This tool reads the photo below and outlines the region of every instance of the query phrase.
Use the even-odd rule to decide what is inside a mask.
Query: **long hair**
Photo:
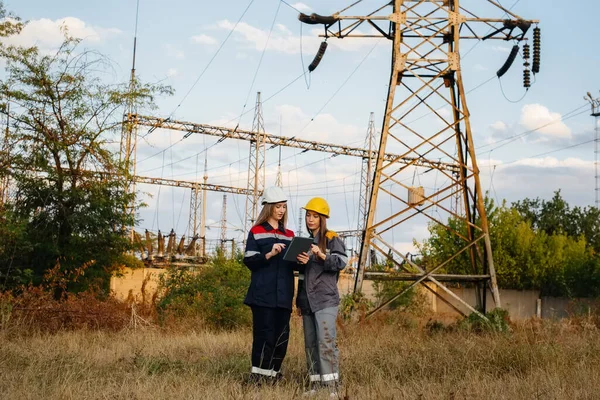
[[[255,226],[261,225],[268,221],[269,218],[273,215],[275,208],[275,203],[268,203],[263,206],[260,212],[254,225]],[[287,207],[283,217],[279,222],[283,224],[283,228],[285,229],[287,225],[288,212]]]
[[[327,224],[327,220],[325,216],[321,214],[317,214],[319,215],[319,230],[317,234],[318,242],[318,246],[323,253],[326,253],[327,241],[326,235],[328,231]],[[306,227],[308,232],[312,232],[306,223],[306,218],[305,221]]]

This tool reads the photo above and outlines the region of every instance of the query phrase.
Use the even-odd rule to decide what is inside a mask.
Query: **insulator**
[[[322,16],[315,13],[311,14],[310,16],[303,13],[299,13],[298,19],[302,22],[308,24],[316,24],[331,25],[338,21],[338,18],[331,16]]]
[[[524,69],[523,74],[523,84],[524,88],[528,88],[531,86],[530,77],[530,70],[528,69]]]
[[[320,46],[318,51],[308,68],[309,72],[312,72],[317,68],[321,61],[325,53],[328,46],[327,42],[323,41]]]
[[[519,46],[518,45],[514,45],[507,59],[502,67],[498,70],[496,74],[498,78],[502,77],[508,70],[512,65],[517,55],[519,50]]]
[[[530,58],[530,48],[529,44],[525,44],[523,47],[523,58],[526,60]]]
[[[533,59],[532,72],[535,74],[539,73],[540,69],[541,49],[541,31],[539,27],[535,27],[533,31]]]

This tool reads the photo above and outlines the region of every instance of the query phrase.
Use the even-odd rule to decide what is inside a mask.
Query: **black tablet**
[[[297,261],[297,256],[302,253],[309,251],[314,239],[310,238],[300,237],[294,237],[291,242],[287,247],[283,258],[284,260],[293,262]]]

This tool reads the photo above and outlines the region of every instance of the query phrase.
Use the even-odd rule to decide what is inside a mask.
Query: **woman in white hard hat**
[[[292,239],[295,233],[286,228],[287,216],[287,197],[280,187],[269,187],[264,190],[262,203],[263,207],[254,225],[249,232],[244,255],[244,263],[251,271],[251,282],[244,303],[251,307],[253,316],[252,366],[249,383],[260,384],[266,382],[276,382],[281,376],[280,371],[283,360],[286,355],[289,335],[289,323],[294,293],[294,279],[293,270],[298,265],[284,260],[282,252]]]
[[[298,262],[305,266],[300,271],[296,304],[302,315],[307,363],[309,373],[310,387],[307,394],[314,394],[321,387],[328,388],[332,396],[337,396],[339,380],[339,358],[336,340],[336,322],[340,300],[337,284],[339,273],[347,264],[348,260],[344,243],[335,232],[327,229],[327,220],[331,212],[328,204],[323,198],[315,197],[308,202],[304,208],[306,212],[305,220],[308,231],[314,239],[310,254],[302,253],[298,258]]]

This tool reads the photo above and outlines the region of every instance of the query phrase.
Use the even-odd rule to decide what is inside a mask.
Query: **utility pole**
[[[11,166],[11,156],[10,133],[10,100],[7,101],[6,122],[3,138],[0,148],[0,169],[5,172],[0,173],[0,211],[9,199],[10,173],[9,173]]]
[[[590,102],[591,108],[591,116],[594,117],[594,130],[595,134],[594,141],[594,150],[595,160],[594,164],[595,170],[595,207],[600,209],[600,186],[599,163],[600,141],[600,98],[593,98],[589,91],[584,98],[586,100]]]
[[[203,258],[207,257],[206,256],[206,213],[207,195],[207,191],[206,189],[208,177],[207,172],[207,157],[205,153],[204,172],[203,180],[204,182],[204,188],[202,192],[202,205],[201,222],[200,233],[201,245],[201,249],[200,253]]]
[[[125,171],[126,189],[126,193],[133,195],[131,201],[126,211],[131,214],[133,220],[135,220],[135,201],[136,185],[134,177],[136,175],[137,137],[137,133],[138,125],[135,120],[135,115],[137,115],[136,104],[134,98],[134,93],[136,89],[136,63],[137,35],[139,11],[139,5],[140,1],[138,0],[136,8],[136,15],[134,35],[132,61],[132,66],[130,75],[130,79],[128,112],[124,119],[122,127],[120,146],[120,162]],[[135,237],[134,222],[130,228],[130,238],[133,243]]]
[[[303,215],[303,209],[301,208],[299,209],[298,220],[298,225],[297,229],[298,233],[297,234],[298,236],[302,236],[303,232],[303,225],[304,220]]]
[[[380,143],[377,153],[373,180],[354,291],[361,291],[370,248],[374,249],[386,258],[393,253],[396,265],[408,272],[409,290],[419,283],[432,282],[440,291],[423,285],[444,301],[449,297],[459,304],[461,314],[485,311],[485,289],[488,284],[497,307],[501,306],[483,197],[462,76],[459,47],[461,39],[522,41],[534,21],[521,18],[492,0],[482,1],[478,12],[486,6],[509,15],[507,19],[480,18],[460,4],[460,0],[382,0],[380,7],[367,14],[349,11],[360,3],[354,2],[343,10],[330,16],[300,14],[299,18],[303,23],[324,25],[324,38],[376,37],[389,39],[393,48],[389,87]],[[421,224],[433,222],[447,228],[461,244],[460,250],[426,269],[396,249],[392,239],[392,230],[409,221]],[[455,282],[474,281],[480,289],[477,310],[435,278],[449,263],[467,263],[471,276],[452,276]],[[405,183],[418,173],[423,175],[437,170],[447,182],[431,194]],[[464,215],[451,212],[451,200],[456,191],[460,193]],[[401,158],[386,160],[385,155],[390,150],[419,162],[400,163]],[[465,227],[465,232],[458,232],[447,225],[447,218],[457,218]],[[454,175],[440,165],[441,160],[458,168],[458,175]],[[426,212],[436,206],[446,217],[436,218]],[[413,120],[422,114],[430,115],[430,121],[422,122]],[[402,295],[404,290],[385,302],[377,311]],[[438,112],[442,108],[450,109],[450,115]],[[361,28],[372,30],[367,34],[361,33]],[[496,31],[487,33],[477,31],[491,29]]]
[[[223,200],[221,217],[220,238],[220,246],[221,250],[225,255],[225,243],[227,240],[227,210],[226,212],[227,204],[227,195],[223,195]]]
[[[279,150],[278,159],[278,165],[277,170],[276,181],[275,185],[279,187],[283,187],[282,181],[281,160],[281,150],[282,146],[278,146],[278,152]],[[282,133],[282,118],[280,115],[280,130],[279,134],[281,137]]]
[[[244,225],[244,237],[256,220],[260,206],[260,197],[264,189],[265,185],[265,130],[262,110],[261,93],[257,92],[255,112],[252,130],[255,134],[254,140],[250,142],[250,148],[248,176],[248,189],[251,193],[246,200],[246,211]]]
[[[196,183],[191,191],[190,202],[190,210],[188,228],[188,233],[191,238],[197,237],[199,229],[201,215],[202,201],[199,185]],[[198,165],[198,155],[196,158],[196,177],[197,179]],[[197,256],[197,250],[195,247],[193,256]]]
[[[363,159],[363,163],[361,173],[361,179],[359,195],[358,230],[360,233],[358,237],[358,248],[360,248],[362,244],[362,237],[366,228],[366,224],[368,213],[368,206],[372,188],[373,178],[373,173],[375,169],[375,163],[376,159],[374,151],[377,149],[376,138],[376,130],[375,125],[374,114],[372,111],[370,115],[365,143],[365,147],[368,151],[369,156]],[[368,255],[365,262],[365,266],[370,266]]]

